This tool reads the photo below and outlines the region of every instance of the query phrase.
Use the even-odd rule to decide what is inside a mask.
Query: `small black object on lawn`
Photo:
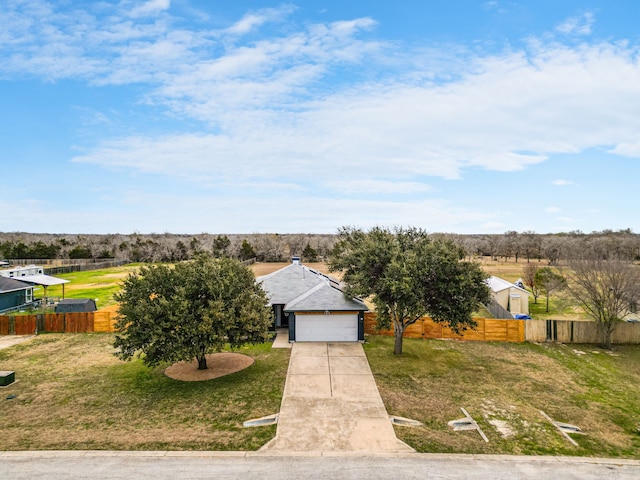
[[[6,398],[6,400],[11,400],[16,398],[18,396],[15,394],[9,394]]]
[[[8,386],[9,385],[15,381],[15,372],[13,371],[0,371],[0,387]]]

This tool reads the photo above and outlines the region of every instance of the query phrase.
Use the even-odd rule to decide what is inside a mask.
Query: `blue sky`
[[[5,194],[0,199],[0,231],[67,233],[214,233],[294,232],[334,233],[339,226],[417,226],[433,232],[484,233],[533,230],[539,233],[629,228],[639,233],[640,123],[640,4],[634,1],[343,1],[304,0],[298,2],[173,0],[83,2],[76,1],[0,0],[0,160]]]

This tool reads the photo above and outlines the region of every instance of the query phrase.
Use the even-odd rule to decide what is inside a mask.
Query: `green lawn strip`
[[[182,382],[170,379],[163,374],[163,367],[149,369],[139,361],[123,362],[112,356],[112,334],[46,334],[30,342],[0,351],[0,363],[3,369],[15,370],[18,383],[1,393],[15,393],[17,398],[4,401],[0,416],[3,433],[2,449],[116,449],[139,450],[143,449],[256,450],[275,435],[275,426],[251,428],[243,428],[242,422],[279,411],[288,363],[289,350],[271,350],[271,344],[245,347],[234,351],[252,356],[256,362],[246,369],[224,377],[202,382]]]
[[[397,436],[421,452],[441,452],[546,455],[572,455],[640,458],[640,435],[636,432],[640,422],[640,346],[617,347],[614,357],[594,346],[518,344],[404,339],[404,356],[393,357],[393,341],[391,337],[369,336],[364,348],[389,414],[411,418],[424,422],[424,428],[395,427]],[[486,444],[475,431],[455,432],[447,425],[448,421],[464,417],[459,407],[464,407],[476,420],[491,441]],[[587,435],[572,435],[580,447],[573,447],[539,414],[542,409],[555,420],[579,425]]]
[[[533,303],[533,296],[530,294],[529,303],[529,311],[532,318],[545,320],[550,319],[563,320],[561,319],[574,320],[582,320],[587,321],[591,320],[581,309],[577,308],[575,302],[562,294],[550,296],[549,303],[549,312],[546,311],[546,297],[539,295],[537,303]]]

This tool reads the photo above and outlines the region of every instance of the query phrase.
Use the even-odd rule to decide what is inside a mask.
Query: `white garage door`
[[[344,342],[353,342],[358,341],[358,314],[325,315],[322,314],[318,315],[296,315],[295,320],[295,340],[299,342],[321,341]]]

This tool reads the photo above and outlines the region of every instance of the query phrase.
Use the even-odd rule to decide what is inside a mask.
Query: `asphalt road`
[[[325,456],[318,454],[272,456],[258,453],[232,452],[93,452],[0,452],[0,479],[20,480],[25,479],[90,479],[94,480],[111,479],[236,479],[240,480],[261,479],[386,479],[522,479],[561,478],[565,480],[640,479],[640,461],[632,460],[601,459],[562,457],[531,457],[471,455],[408,454],[366,456],[349,454],[333,454]]]

